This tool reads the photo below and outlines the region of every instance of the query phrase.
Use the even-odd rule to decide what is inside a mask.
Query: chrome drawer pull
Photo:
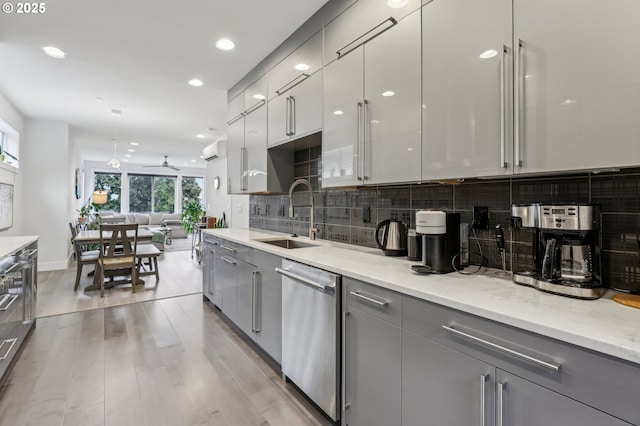
[[[503,421],[504,389],[506,385],[507,384],[503,382],[499,382],[497,386],[498,386],[498,394],[497,421],[497,426],[503,426]]]
[[[232,259],[228,258],[224,256],[221,256],[220,258],[227,263],[235,265],[237,263]]]
[[[13,295],[11,301],[5,306],[1,308],[0,307],[0,311],[6,311],[15,301],[19,296],[20,295]],[[3,302],[5,301],[9,298],[7,298],[2,301]]]
[[[557,372],[559,371],[561,364],[553,362],[548,362],[513,350],[467,333],[457,330],[451,326],[443,325],[442,328],[457,335],[487,346],[491,348],[505,353],[532,363],[551,370]]]
[[[238,251],[234,248],[223,245],[220,245],[220,247],[224,249],[235,253],[236,252]]]
[[[350,291],[350,294],[357,297],[382,307],[388,307],[389,303],[388,301],[384,300],[385,301],[380,301],[370,297],[365,296],[357,292]]]
[[[6,343],[10,342],[11,343],[8,349],[4,355],[0,357],[0,360],[5,360],[8,356],[11,351],[17,340],[17,338],[13,338],[11,339],[7,339],[2,342],[2,344],[0,344],[0,350]]]
[[[480,400],[481,408],[480,412],[481,418],[480,426],[485,426],[485,420],[486,416],[485,409],[486,402],[485,401],[486,398],[485,393],[486,383],[488,376],[489,375],[481,375],[480,377],[481,387]]]

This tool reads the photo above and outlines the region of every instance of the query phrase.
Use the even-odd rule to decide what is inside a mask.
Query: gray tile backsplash
[[[425,183],[408,185],[342,189],[321,189],[314,191],[315,217],[320,231],[318,238],[375,248],[374,231],[377,222],[395,217],[415,229],[415,210],[427,208],[461,212],[461,222],[471,223],[473,216],[473,206],[489,206],[490,230],[477,230],[476,236],[490,267],[501,268],[501,259],[494,240],[493,229],[498,223],[504,227],[507,244],[507,269],[512,268],[510,264],[529,261],[530,247],[509,229],[510,205],[517,203],[544,202],[591,202],[600,204],[602,209],[602,276],[604,285],[640,293],[640,261],[637,238],[640,231],[640,169],[596,175],[586,174],[468,181],[458,184]],[[263,195],[251,195],[250,208],[250,227],[306,235],[309,227],[309,207],[296,207],[293,220],[288,217],[288,194]],[[308,165],[317,163],[321,150],[312,148],[296,155],[296,161],[305,165],[299,169],[305,173],[303,177],[321,179],[318,169]],[[308,204],[309,195],[303,186],[294,195],[295,204]],[[476,240],[471,240],[472,264],[480,263]]]

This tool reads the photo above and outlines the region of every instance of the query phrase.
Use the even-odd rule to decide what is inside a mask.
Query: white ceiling
[[[164,155],[169,155],[169,162],[177,166],[206,167],[199,157],[203,147],[226,135],[226,91],[263,59],[328,0],[191,0],[186,2],[170,0],[54,0],[45,3],[46,11],[39,15],[0,14],[0,91],[27,117],[67,122],[85,160],[107,161],[112,158],[116,138],[119,160],[123,160],[126,149],[136,149],[129,163],[160,164]],[[40,47],[52,45],[65,51],[66,59],[53,59],[44,54]],[[226,52],[215,49],[215,42],[223,37],[232,39],[237,47]],[[188,86],[187,81],[193,78],[203,79],[205,85],[199,88]],[[120,119],[111,114],[112,108],[122,110]],[[138,147],[129,146],[132,141],[140,143]]]

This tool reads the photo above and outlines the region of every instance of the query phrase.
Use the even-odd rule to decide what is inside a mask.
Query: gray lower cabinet
[[[422,426],[426,424],[442,426],[483,425],[494,425],[494,403],[495,367],[489,364],[468,356],[410,332],[403,330],[402,339],[402,426]]]
[[[281,363],[281,332],[282,314],[281,279],[274,269],[282,264],[280,257],[244,246],[223,241],[215,246],[207,246],[204,253],[203,292],[232,322],[277,362]]]
[[[344,424],[351,426],[384,426],[401,424],[401,328],[388,320],[393,319],[393,312],[400,312],[397,307],[401,304],[401,298],[398,294],[388,297],[389,292],[345,277],[346,308],[344,318],[345,337],[344,342],[344,401],[345,405]]]
[[[569,398],[507,372],[498,370],[497,377],[497,403],[496,407],[497,425],[514,426],[546,426],[550,425],[573,426],[628,426],[629,424],[609,415]],[[604,394],[607,389],[602,389]],[[435,423],[441,425],[445,423]]]

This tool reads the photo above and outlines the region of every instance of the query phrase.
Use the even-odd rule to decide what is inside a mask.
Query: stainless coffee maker
[[[530,248],[530,258],[522,250],[514,252],[513,278],[514,282],[532,286],[541,290],[573,297],[588,299],[600,298],[604,291],[601,285],[600,246],[600,213],[598,205],[588,204],[531,204],[512,206],[512,221],[515,232],[514,238],[518,243]],[[528,230],[526,236],[530,237],[530,244],[522,239],[522,229]]]

